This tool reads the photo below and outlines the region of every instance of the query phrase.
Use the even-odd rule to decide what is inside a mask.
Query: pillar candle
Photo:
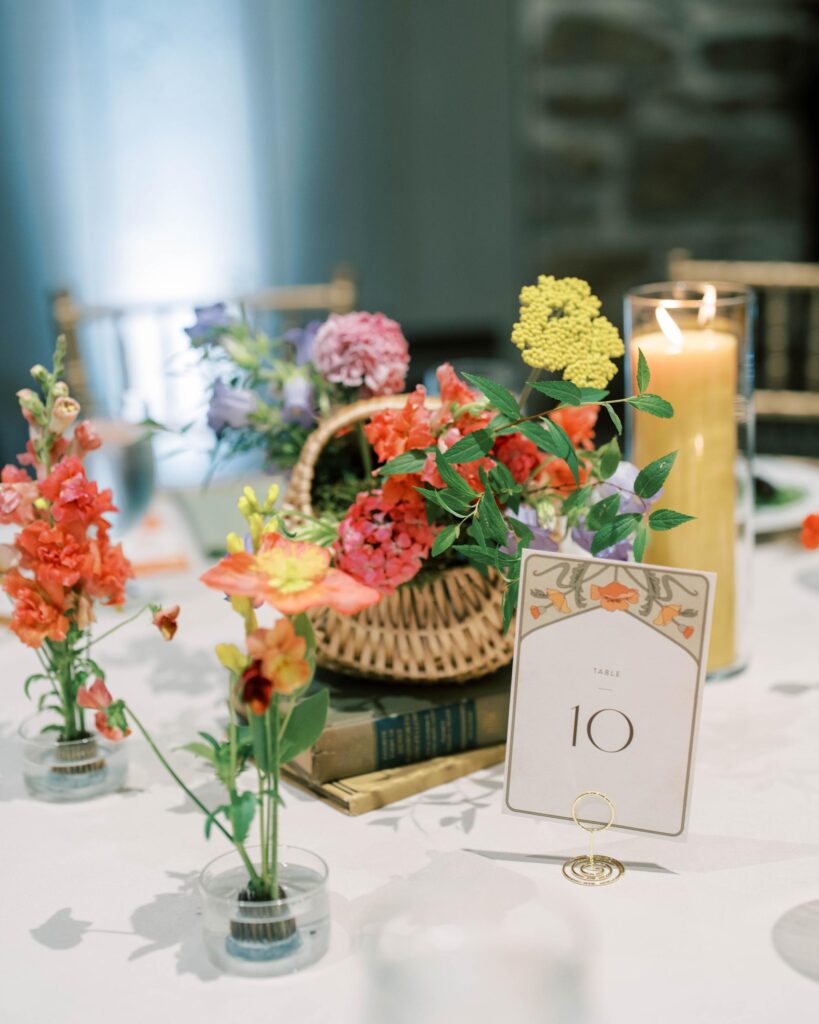
[[[675,450],[679,453],[657,505],[698,517],[695,521],[671,531],[652,533],[645,557],[646,561],[673,567],[711,570],[718,575],[708,668],[710,672],[730,665],[736,656],[735,559],[735,483],[736,433],[734,411],[736,389],[738,339],[735,334],[708,327],[680,329],[666,313],[665,330],[636,335],[632,338],[633,364],[636,373],[637,349],[642,350],[651,371],[650,391],[668,400],[674,407],[674,417],[664,421],[639,412],[634,413],[633,457],[639,467]]]

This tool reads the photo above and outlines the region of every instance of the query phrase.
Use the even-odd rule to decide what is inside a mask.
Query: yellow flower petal
[[[244,671],[248,664],[249,660],[246,655],[242,653],[236,645],[223,643],[216,645],[215,650],[218,659],[225,668],[237,675]]]

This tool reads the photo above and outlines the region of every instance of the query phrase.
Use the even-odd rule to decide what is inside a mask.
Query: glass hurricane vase
[[[249,892],[247,871],[237,851],[229,852],[210,862],[201,873],[199,881],[203,905],[204,940],[209,957],[218,968],[229,974],[256,977],[276,976],[300,971],[316,962],[326,953],[329,943],[330,920],[327,890],[328,865],[318,856],[307,850],[286,846],[279,849],[278,879],[280,898],[257,902]],[[247,849],[258,869],[259,847]]]
[[[43,727],[54,722],[40,715],[25,720],[19,731],[22,744],[22,775],[27,792],[36,799],[49,802],[62,803],[84,801],[121,789],[125,783],[127,775],[127,744],[111,742],[98,735],[89,735],[70,741],[61,740],[58,733],[51,731],[43,732]]]
[[[714,282],[666,282],[636,288],[626,295],[625,318],[628,364],[635,393],[639,350],[647,359],[651,376],[649,389],[673,404],[674,418],[661,419],[636,411],[629,418],[632,461],[642,466],[676,450],[676,461],[663,489],[658,505],[697,517],[678,529],[652,534],[644,560],[661,565],[713,571],[717,581],[708,668],[710,678],[732,675],[748,664],[748,619],[753,534],[752,511],[753,403],[753,331],[756,301],[752,292],[744,287]]]

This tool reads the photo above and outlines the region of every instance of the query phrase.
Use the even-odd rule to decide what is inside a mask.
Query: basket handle
[[[305,514],[312,515],[311,493],[316,464],[323,449],[340,430],[370,419],[374,413],[388,409],[402,409],[409,395],[399,394],[364,399],[347,406],[342,406],[320,423],[307,439],[292,472],[285,496],[285,504],[297,509]],[[439,408],[441,399],[435,397],[427,397],[424,404],[428,408]]]

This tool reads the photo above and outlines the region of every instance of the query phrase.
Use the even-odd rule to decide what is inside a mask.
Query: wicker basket
[[[317,638],[318,664],[340,673],[395,682],[418,683],[462,682],[483,676],[507,664],[512,658],[513,644],[512,633],[502,633],[501,599],[504,585],[498,576],[484,577],[472,567],[455,566],[405,586],[355,616],[346,616],[324,608],[312,616]],[[376,411],[404,406],[406,395],[368,399],[345,407],[321,423],[307,441],[293,472],[286,496],[286,504],[312,515],[311,494],[315,465],[325,445],[342,429],[366,420]],[[427,405],[437,405],[437,399],[427,399]]]

